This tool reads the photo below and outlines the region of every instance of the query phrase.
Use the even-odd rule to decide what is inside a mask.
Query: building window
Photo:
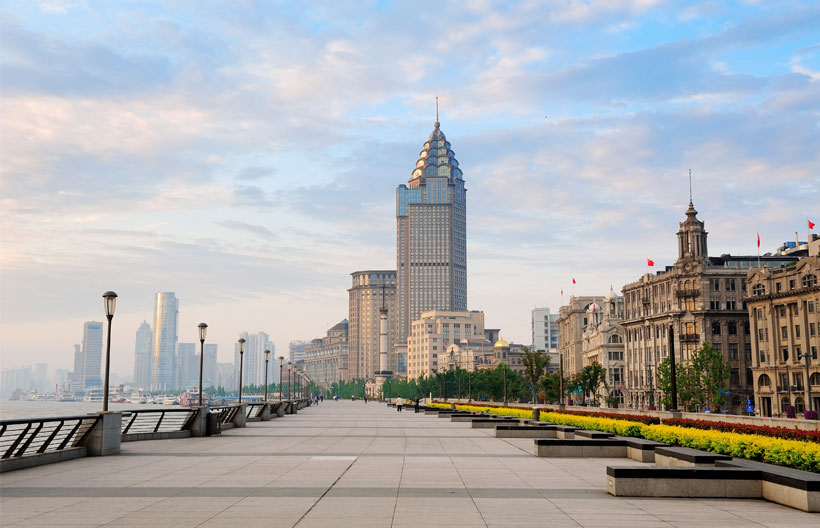
[[[738,345],[735,343],[730,343],[729,346],[729,360],[737,360],[739,359],[738,354]]]
[[[765,295],[765,286],[761,284],[756,284],[752,289],[753,296],[760,296]]]
[[[782,351],[782,360],[784,361],[788,361],[789,357],[789,353],[787,348],[783,348]]]
[[[804,276],[802,280],[802,285],[807,288],[816,286],[817,282],[817,279],[815,275],[811,274]]]
[[[737,325],[736,321],[729,321],[728,324],[728,334],[731,335],[736,335],[737,333]]]
[[[800,327],[799,325],[795,325],[795,338],[800,338]]]
[[[777,282],[775,285],[775,287],[776,293],[780,293],[782,290],[782,284],[781,282]]]
[[[783,326],[785,327],[781,327],[781,337],[782,339],[786,339],[788,338],[787,327]]]
[[[738,369],[734,368],[731,370],[730,377],[730,386],[737,386],[740,384],[739,371]]]
[[[744,355],[745,359],[747,362],[751,362],[751,346],[750,342],[745,344]]]
[[[815,323],[813,323],[813,322],[809,324],[809,335],[812,337],[814,337],[816,332],[816,328]]]
[[[770,387],[771,385],[771,381],[770,377],[766,374],[762,374],[759,378],[758,381],[758,385],[761,387]]]
[[[736,289],[736,284],[735,279],[727,279],[725,280],[726,290],[729,291],[735,291]]]
[[[789,289],[791,290],[795,288],[796,282],[794,279],[790,279],[792,280],[789,280]]]
[[[713,335],[720,335],[721,333],[721,329],[720,322],[713,322],[712,325],[712,329],[711,331]]]

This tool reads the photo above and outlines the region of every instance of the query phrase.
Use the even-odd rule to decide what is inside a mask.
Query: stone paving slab
[[[55,526],[168,528],[173,527],[351,527],[574,527],[797,527],[820,526],[820,517],[760,500],[616,498],[606,494],[606,465],[637,465],[630,459],[542,459],[532,456],[532,439],[496,439],[492,429],[471,429],[469,423],[450,422],[428,415],[403,412],[375,403],[328,401],[274,421],[249,423],[247,428],[225,431],[221,437],[147,441],[126,443],[118,456],[81,459],[7,473],[0,476],[0,525],[4,527]]]

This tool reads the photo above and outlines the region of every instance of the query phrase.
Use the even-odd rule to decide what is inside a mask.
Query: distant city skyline
[[[811,1],[672,4],[664,2],[440,3],[434,11],[389,2],[364,12],[336,2],[289,6],[246,4],[204,8],[158,2],[89,4],[55,0],[3,4],[0,108],[4,117],[0,182],[3,190],[0,319],[0,367],[42,364],[73,371],[73,345],[81,342],[84,321],[105,321],[101,293],[114,289],[119,295],[112,331],[112,372],[133,377],[135,334],[142,321],[152,321],[154,291],[174,292],[182,302],[176,327],[178,341],[198,344],[197,323],[209,324],[207,344],[218,344],[218,363],[230,363],[238,332],[263,328],[282,355],[291,341],[314,339],[347,315],[351,271],[396,267],[395,184],[410,179],[421,138],[428,136],[438,95],[441,121],[456,144],[470,194],[467,212],[468,309],[479,309],[509,342],[530,343],[533,307],[565,305],[576,278],[575,295],[597,295],[635,280],[650,257],[660,270],[678,257],[668,239],[689,199],[688,170],[692,168],[695,202],[711,228],[710,245],[733,254],[754,254],[759,232],[762,254],[805,234],[805,221],[819,214],[817,101],[820,97],[820,6]]]

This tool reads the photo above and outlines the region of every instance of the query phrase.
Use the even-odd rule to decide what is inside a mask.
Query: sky
[[[441,128],[452,145],[467,185],[468,308],[484,311],[488,327],[500,328],[507,341],[530,343],[532,307],[558,308],[571,294],[599,296],[639,278],[649,257],[662,269],[677,258],[675,235],[689,200],[688,171],[692,171],[694,204],[708,231],[710,253],[755,254],[757,232],[764,252],[806,233],[807,219],[820,220],[820,5],[815,1],[798,2],[617,0],[593,1],[348,2],[7,0],[0,8],[0,191],[2,226],[0,261],[0,364],[5,368],[41,362],[70,370],[84,320],[104,320],[102,292],[113,289],[120,295],[112,330],[112,372],[131,375],[137,326],[152,317],[154,292],[174,291],[180,300],[179,341],[194,342],[200,321],[209,324],[208,343],[219,343],[219,361],[232,361],[233,344],[242,330],[269,332],[280,356],[290,340],[318,338],[346,315],[351,271],[395,268],[395,188],[408,179],[435,119],[434,99],[439,96]]]

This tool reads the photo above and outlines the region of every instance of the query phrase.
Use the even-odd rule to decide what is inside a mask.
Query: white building
[[[103,338],[103,322],[90,321],[84,323],[83,342],[83,364],[81,385],[83,389],[102,386],[101,369]]]
[[[150,387],[151,379],[151,364],[153,344],[153,333],[149,324],[144,320],[136,332],[134,371],[133,380],[136,387],[146,389]]]
[[[558,314],[551,314],[549,307],[540,307],[532,309],[532,349],[545,351],[550,358],[550,370],[557,369],[559,365],[559,355],[558,350],[559,346],[558,329]]]
[[[275,361],[275,345],[269,340],[269,335],[262,331],[252,334],[245,332],[240,333],[238,338],[245,338],[245,346],[243,371],[242,378],[243,386],[254,385],[264,385],[265,379],[265,350],[271,350],[270,360],[268,367],[268,383],[272,383],[274,379],[273,374]],[[237,376],[240,363],[238,342],[235,345],[235,365]]]
[[[151,379],[151,391],[167,391],[175,388],[175,360],[177,340],[178,310],[178,300],[173,292],[157,292],[155,298],[155,306],[153,322],[153,332],[154,330]]]

